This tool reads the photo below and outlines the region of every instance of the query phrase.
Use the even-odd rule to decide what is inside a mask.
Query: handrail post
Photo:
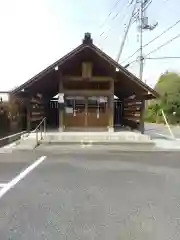
[[[43,137],[42,136],[42,125],[40,125],[40,127],[41,139],[41,141]]]
[[[46,137],[46,119],[44,119],[44,134]]]
[[[33,132],[37,133],[36,134],[36,142],[37,146],[39,143],[38,134],[40,130],[40,140],[44,139],[43,138],[43,131],[45,136],[46,134],[46,117],[45,117],[36,128]],[[43,125],[44,123],[44,127]]]
[[[36,143],[38,146],[38,128],[36,131]]]

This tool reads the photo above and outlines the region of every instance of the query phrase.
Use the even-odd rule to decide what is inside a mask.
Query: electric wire
[[[147,43],[143,45],[143,48],[146,47],[153,42],[158,39],[173,28],[178,24],[180,23],[180,20],[177,21],[172,25],[166,29],[160,34]],[[140,48],[136,50],[133,54],[128,57],[123,61],[122,60],[121,64],[133,57],[140,49]]]

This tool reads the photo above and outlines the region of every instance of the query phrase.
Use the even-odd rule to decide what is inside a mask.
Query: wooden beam
[[[30,98],[27,103],[27,127],[28,133],[31,129],[31,121],[30,118],[31,120],[31,116],[30,103]]]
[[[104,76],[93,76],[88,80],[91,81],[95,81],[99,82],[97,81],[103,81],[101,82],[106,81],[104,82],[110,81],[114,81],[112,77]],[[82,81],[84,80],[82,76],[74,76],[68,75],[70,76],[65,75],[67,76],[63,76],[63,81]]]
[[[151,100],[156,98],[151,94],[144,94],[143,97],[143,99],[147,100]]]
[[[129,111],[133,112],[136,111],[140,111],[140,106],[125,106],[124,109],[124,111],[128,111],[129,113]]]
[[[111,82],[110,91],[110,95],[108,99],[109,107],[109,131],[114,131],[114,81]]]
[[[60,108],[58,109],[59,113],[59,131],[61,131],[61,133],[64,129],[64,109],[62,108]],[[63,93],[63,82],[61,78],[61,74],[59,74],[59,93]]]
[[[140,119],[140,113],[126,113],[128,112],[124,113],[124,117],[128,118],[128,117],[136,119]]]
[[[133,122],[138,123],[140,122],[139,118],[129,117],[123,117],[124,120],[128,120]]]
[[[141,109],[140,118],[140,122],[139,129],[143,135],[144,133],[144,118],[145,104],[145,100],[142,100]]]
[[[99,82],[97,81],[104,82],[102,81],[106,82],[110,81],[110,82],[115,80],[111,77],[103,76],[92,76],[93,77],[89,80],[91,81],[95,81]]]
[[[68,96],[68,95],[71,96],[71,95],[74,96],[109,96],[111,94],[111,90],[64,90],[64,94]]]

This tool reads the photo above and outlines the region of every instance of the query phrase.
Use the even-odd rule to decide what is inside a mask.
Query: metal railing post
[[[36,130],[36,143],[38,146],[38,130]]]
[[[41,141],[43,137],[42,134],[42,125],[40,125],[40,127],[41,139]]]
[[[44,121],[44,136],[46,136],[46,118]]]
[[[35,132],[36,136],[36,142],[37,146],[39,143],[38,134],[40,130],[40,140],[44,139],[43,138],[43,131],[44,133],[44,137],[46,134],[46,116],[35,129],[36,130],[31,131],[34,132]],[[43,125],[44,123],[44,127]]]
[[[25,137],[29,137],[31,133],[36,134],[35,139],[36,139],[36,143],[38,146],[39,142],[39,137],[38,135],[40,130],[41,141],[43,138],[43,131],[44,133],[44,137],[46,134],[46,118],[45,116],[42,120],[37,126],[34,130],[28,132],[27,136]]]

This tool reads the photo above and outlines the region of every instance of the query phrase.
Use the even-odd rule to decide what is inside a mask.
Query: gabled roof
[[[23,84],[9,92],[12,94],[16,93],[21,90],[27,87],[37,81],[43,77],[48,73],[54,70],[57,65],[60,69],[60,66],[70,59],[78,53],[79,53],[85,49],[88,48],[95,52],[98,55],[106,61],[108,61],[110,65],[111,65],[114,67],[119,69],[119,72],[123,73],[125,75],[131,80],[138,84],[140,86],[145,90],[149,92],[155,97],[159,97],[159,94],[153,89],[139,79],[134,75],[127,70],[127,69],[123,67],[117,62],[93,44],[91,39],[86,40],[86,38],[83,42],[83,43],[60,59],[39,73]]]

